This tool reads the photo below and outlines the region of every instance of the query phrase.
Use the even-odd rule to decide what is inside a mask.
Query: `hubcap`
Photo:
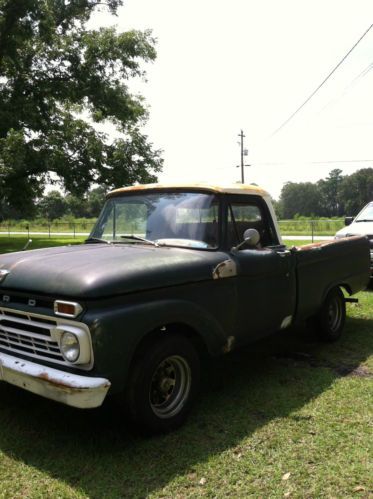
[[[170,356],[161,362],[156,369],[151,380],[149,396],[151,408],[156,415],[161,418],[169,418],[175,416],[184,406],[189,394],[191,386],[191,371],[189,365],[185,359],[179,356]]]
[[[339,299],[333,299],[329,305],[328,310],[328,321],[330,329],[333,332],[337,331],[340,325],[342,318],[342,305]]]

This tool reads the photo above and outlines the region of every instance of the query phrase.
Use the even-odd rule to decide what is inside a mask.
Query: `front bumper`
[[[93,408],[101,405],[110,387],[110,381],[104,378],[97,378],[73,374],[31,362],[6,354],[0,352],[0,380],[4,381],[29,391],[47,398],[78,408]]]

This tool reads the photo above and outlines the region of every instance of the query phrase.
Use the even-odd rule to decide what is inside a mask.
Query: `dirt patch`
[[[319,360],[310,354],[301,352],[287,352],[285,353],[276,354],[273,358],[284,362],[288,364],[290,360],[294,365],[299,364],[305,364],[310,367],[317,368],[325,368],[333,370],[337,375],[342,377],[349,376],[364,378],[369,378],[373,377],[373,373],[365,366],[338,365]]]
[[[345,376],[350,376],[366,378],[373,377],[373,373],[371,373],[367,367],[363,366],[353,367],[355,366],[340,366],[336,368],[334,368],[334,369],[337,374],[344,377]]]

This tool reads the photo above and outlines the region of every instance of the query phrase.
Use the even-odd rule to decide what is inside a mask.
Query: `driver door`
[[[237,250],[231,250],[231,255],[237,265],[237,276],[236,283],[237,287],[238,305],[236,327],[237,343],[243,343],[264,336],[290,324],[295,309],[296,289],[294,266],[294,259],[292,253],[279,243],[267,205],[260,196],[232,196],[228,199],[227,228],[227,243],[232,249],[243,241],[243,234],[249,227],[258,230],[261,240],[255,248],[249,248],[244,246]]]

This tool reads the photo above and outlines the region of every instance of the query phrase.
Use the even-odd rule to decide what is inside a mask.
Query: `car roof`
[[[203,190],[217,193],[240,194],[252,194],[260,196],[268,196],[268,193],[263,189],[257,185],[236,183],[230,184],[219,184],[197,183],[172,183],[168,184],[162,183],[156,183],[152,184],[142,184],[124,187],[116,189],[108,193],[107,197],[113,197],[128,193],[133,193],[145,191],[164,191],[171,190],[194,191],[199,191]]]

